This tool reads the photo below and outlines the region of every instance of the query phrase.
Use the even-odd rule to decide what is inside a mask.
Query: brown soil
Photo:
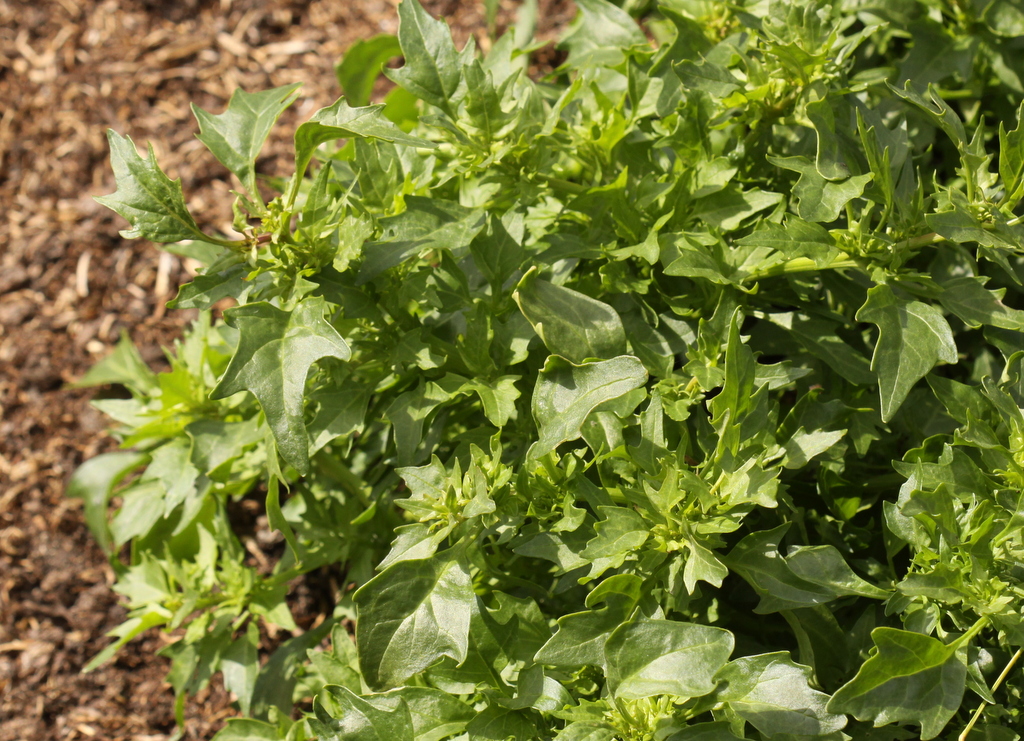
[[[371,0],[0,0],[0,199],[7,217],[0,220],[0,741],[59,739],[164,740],[174,733],[173,695],[164,678],[168,663],[154,653],[173,638],[155,631],[132,643],[113,662],[86,676],[79,671],[108,641],[104,634],[124,619],[124,610],[110,588],[112,572],[84,526],[80,503],[62,496],[69,475],[84,459],[114,447],[103,417],[87,403],[95,392],[67,389],[127,331],[149,362],[160,368],[163,351],[192,317],[188,312],[165,313],[164,304],[192,272],[190,266],[148,244],[119,238],[123,222],[91,199],[114,190],[104,133],[108,127],[132,136],[140,148],[151,142],[169,175],[181,178],[187,199],[201,224],[223,230],[230,224],[231,180],[197,140],[188,102],[219,111],[235,87],[256,90],[302,80],[304,95],[286,115],[264,152],[262,172],[288,175],[289,140],[295,123],[338,96],[332,65],[353,40],[397,29],[396,1]],[[217,681],[186,707],[185,739],[208,739],[236,710]],[[429,0],[424,5],[450,22],[460,43],[472,34],[486,44],[481,1]],[[542,29],[549,37],[574,14],[567,0],[541,0]],[[298,623],[309,625],[326,607],[304,584],[291,596]],[[516,4],[505,0],[504,19]]]

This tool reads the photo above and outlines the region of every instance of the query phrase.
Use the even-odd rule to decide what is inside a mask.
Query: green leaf
[[[381,696],[358,697],[350,690],[341,686],[328,686],[323,690],[330,698],[330,702],[338,708],[341,714],[340,718],[333,717],[324,706],[324,697],[318,697],[314,702],[314,718],[308,721],[320,741],[415,741],[413,722],[408,706],[400,696]]]
[[[840,152],[840,143],[836,131],[836,123],[833,109],[834,103],[827,98],[807,104],[806,109],[807,115],[814,127],[817,138],[817,152],[815,162],[816,169],[821,176],[830,181],[844,179],[850,176],[850,172]]]
[[[667,737],[667,741],[743,741],[732,732],[730,723],[723,721],[714,722],[700,723],[688,726],[682,730]]]
[[[726,231],[737,230],[745,219],[759,212],[775,206],[783,199],[783,195],[772,191],[756,190],[741,191],[735,184],[700,199],[695,203],[694,216],[702,219],[708,224]]]
[[[797,200],[796,212],[801,218],[811,222],[832,222],[836,220],[846,205],[852,200],[861,196],[865,187],[874,177],[873,173],[869,173],[853,176],[841,181],[831,182],[820,174],[815,164],[803,156],[780,157],[768,155],[768,161],[775,166],[800,173],[800,177],[793,189],[793,195]]]
[[[397,697],[404,701],[410,712],[416,741],[440,741],[464,730],[467,724],[475,718],[477,714],[472,707],[449,694],[429,687],[404,687],[381,695],[381,697]]]
[[[829,712],[826,708],[830,696],[810,687],[811,669],[793,662],[786,651],[741,658],[729,663],[716,675],[715,680],[726,684],[717,694],[716,699],[729,705],[730,709],[768,737],[778,734],[791,734],[795,736],[823,736],[846,727],[846,716]]]
[[[790,312],[769,314],[768,319],[786,330],[812,355],[825,363],[847,380],[858,385],[873,385],[876,377],[872,374],[869,361],[836,334],[836,324],[804,314]]]
[[[740,574],[762,598],[754,612],[762,614],[823,604],[846,594],[881,599],[887,598],[890,594],[862,580],[853,572],[837,549],[832,546],[799,547],[784,560],[776,548],[790,526],[785,523],[771,530],[752,533],[741,540],[724,559],[729,568]]]
[[[417,0],[403,0],[398,8],[399,22],[398,36],[405,65],[398,69],[384,71],[388,78],[419,98],[440,109],[454,118],[462,81],[462,65],[472,53],[471,47],[467,45],[468,55],[457,52],[445,21],[433,19],[422,7]]]
[[[579,438],[583,424],[589,414],[604,404],[618,399],[643,386],[648,375],[640,360],[631,356],[621,356],[610,360],[590,362],[574,365],[556,356],[550,356],[540,373],[532,401],[533,415],[541,433],[530,455],[539,457],[551,452],[561,443]]]
[[[507,741],[512,738],[518,741],[532,741],[538,738],[537,729],[528,719],[527,715],[519,711],[490,706],[478,715],[467,727],[469,741]]]
[[[947,645],[928,635],[885,627],[872,630],[871,637],[878,651],[862,665],[855,677],[836,692],[826,708],[833,713],[848,713],[860,720],[870,720],[879,725],[896,722],[909,722],[921,725],[921,738],[927,740],[938,735],[960,707],[964,691],[967,671],[964,651],[955,644]]]
[[[950,327],[938,308],[924,303],[897,298],[889,286],[879,285],[869,290],[867,300],[857,313],[857,320],[876,324],[880,329],[870,367],[878,377],[882,408],[882,421],[890,421],[905,400],[916,382],[923,377],[939,362],[957,363],[957,351]]]
[[[482,211],[464,207],[454,202],[411,195],[405,197],[406,210],[399,214],[381,219],[382,234],[380,240],[363,244],[364,260],[359,273],[357,285],[365,284],[385,271],[402,263],[413,256],[435,250],[460,250],[468,246],[484,228],[485,216]]]
[[[641,516],[632,509],[624,507],[602,506],[597,508],[603,517],[595,526],[596,536],[588,542],[586,548],[580,556],[593,563],[588,579],[596,578],[609,569],[621,566],[627,556],[641,547],[649,536],[649,526]]]
[[[521,236],[522,220],[512,216],[509,226],[520,235],[518,240],[502,221],[492,215],[488,220],[486,229],[480,232],[470,245],[475,264],[491,284],[494,290],[499,290],[504,283],[522,264],[527,254],[521,245]]]
[[[723,98],[741,87],[739,82],[729,71],[726,67],[710,62],[705,59],[698,63],[688,60],[674,66],[674,71],[686,88],[693,90],[699,90],[707,92],[716,97]]]
[[[380,34],[371,38],[357,40],[344,54],[341,60],[335,67],[335,74],[345,97],[356,106],[364,106],[370,103],[371,97],[376,80],[383,71],[384,63],[403,54],[397,37],[390,34]]]
[[[196,276],[192,281],[181,286],[175,298],[168,303],[168,308],[177,309],[207,309],[220,300],[227,297],[238,298],[252,284],[246,281],[248,270],[246,265],[235,265],[221,272]]]
[[[260,198],[256,182],[255,162],[271,129],[285,109],[297,98],[300,82],[255,93],[247,93],[240,89],[234,90],[224,114],[212,114],[192,104],[192,111],[200,125],[200,132],[197,137],[225,167],[237,176],[246,190],[255,198]]]
[[[445,655],[461,663],[467,655],[471,614],[475,607],[475,596],[467,567],[451,551],[425,560],[400,562],[390,566],[360,588],[354,597],[358,612],[357,638],[361,670],[370,687],[383,688],[398,686]]]
[[[520,376],[502,376],[489,383],[474,381],[468,383],[463,387],[474,392],[480,397],[486,418],[496,427],[500,428],[506,425],[516,412],[515,402],[521,394],[515,385]]]
[[[115,175],[117,190],[111,195],[96,197],[97,202],[113,210],[130,222],[131,229],[119,232],[125,239],[132,239],[142,237],[158,243],[175,242],[186,239],[196,239],[208,242],[221,241],[207,236],[201,231],[185,205],[180,180],[170,180],[157,164],[154,150],[150,144],[147,160],[141,157],[131,139],[108,130],[108,139],[111,151],[111,164]]]
[[[263,721],[246,718],[229,718],[223,728],[212,737],[211,741],[279,741],[282,737],[276,726]]]
[[[554,741],[615,741],[618,737],[614,728],[608,725],[599,722],[577,721],[568,724],[554,737]]]
[[[102,360],[91,367],[82,378],[70,385],[77,388],[89,387],[110,384],[121,384],[138,393],[144,395],[156,392],[159,387],[157,377],[145,362],[126,331],[122,331],[120,340],[114,350]]]
[[[326,142],[343,138],[362,138],[373,139],[420,148],[433,148],[437,145],[427,140],[403,132],[382,114],[383,105],[374,105],[354,108],[349,106],[344,98],[339,98],[335,103],[314,113],[310,120],[297,128],[294,135],[296,168],[287,200],[289,204],[293,203],[303,176],[316,148]]]
[[[575,670],[587,666],[605,667],[604,647],[609,635],[626,620],[635,604],[635,599],[613,595],[605,607],[564,615],[558,619],[556,631],[537,653],[534,659],[539,663],[567,670]],[[611,581],[612,577],[603,583]]]
[[[620,317],[610,306],[580,293],[537,278],[537,270],[531,270],[521,280],[513,296],[524,315],[550,351],[578,364],[593,358],[611,358],[624,354],[626,349],[626,336]]]
[[[68,482],[66,496],[83,500],[86,524],[103,549],[107,549],[111,542],[110,533],[107,522],[107,507],[115,485],[126,476],[148,460],[149,456],[144,453],[123,451],[107,453],[91,458],[78,467]]]
[[[999,157],[998,164],[1000,176],[1005,192],[1005,198],[1009,203],[1014,204],[1018,202],[1024,194],[1024,103],[1018,108],[1016,117],[1017,127],[1011,131],[1007,131],[1001,121],[999,125]]]
[[[221,658],[224,686],[227,691],[233,692],[238,699],[239,706],[243,713],[248,715],[251,701],[260,667],[258,653],[259,633],[255,623],[250,623],[247,630],[224,651]]]
[[[729,572],[727,568],[712,551],[691,539],[687,544],[690,553],[686,561],[683,574],[684,584],[689,594],[694,594],[697,581],[704,581],[716,587],[720,587]]]
[[[646,45],[647,41],[634,20],[622,9],[605,0],[581,0],[577,5],[579,13],[560,43],[570,51],[566,66],[576,68],[603,65],[611,67],[623,62],[623,50],[635,46]]]
[[[610,637],[605,645],[608,687],[614,697],[626,700],[666,695],[687,699],[707,695],[715,689],[714,675],[726,664],[734,646],[734,638],[728,630],[703,625],[665,620],[640,619],[620,626]]]
[[[249,304],[225,311],[225,317],[229,325],[239,330],[239,344],[221,380],[211,393],[211,398],[220,399],[245,390],[251,391],[259,401],[280,451],[285,460],[302,473],[308,470],[308,439],[303,413],[306,378],[312,365],[326,356],[348,361],[351,352],[345,341],[324,317],[327,305],[321,297],[303,299],[292,311],[283,311],[266,302]]]
[[[944,308],[958,317],[969,326],[976,327],[987,325],[1018,331],[1024,330],[1024,311],[1009,308],[1001,302],[1006,290],[988,291],[984,286],[986,279],[968,276],[964,276],[944,282],[938,298]]]

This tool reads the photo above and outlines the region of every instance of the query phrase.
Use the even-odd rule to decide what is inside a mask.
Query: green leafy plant
[[[206,232],[188,213],[180,187],[117,133],[110,136],[118,192],[101,200],[130,221],[129,235],[167,243],[205,266],[171,304],[202,313],[155,375],[126,340],[81,383],[123,383],[131,398],[96,401],[116,422],[124,450],[88,460],[69,484],[98,540],[108,549],[131,613],[95,666],[147,628],[185,629],[166,649],[179,704],[220,672],[246,718],[230,721],[218,739],[629,741],[1019,739],[1023,683],[1015,666],[1024,643],[1024,229],[1017,215],[1024,192],[1023,15],[1015,2],[701,2],[629,3],[645,25],[606,0],[577,0],[581,15],[564,37],[565,63],[541,80],[527,76],[534,12],[483,55],[454,47],[445,24],[403,0],[398,35],[359,43],[337,68],[347,96],[295,129],[296,169],[290,182],[261,181],[253,164],[273,123],[298,93],[294,86],[233,97],[221,115],[196,109],[202,143],[238,178],[235,241]],[[338,580],[334,614],[306,632],[296,630],[286,597],[295,578],[325,568]],[[250,564],[232,503],[256,500],[286,546],[267,568]],[[378,69],[400,52],[405,66],[384,71],[396,84],[382,105],[367,105]],[[259,661],[261,625],[294,632],[266,661]],[[210,307],[228,297],[238,303],[215,321]]]

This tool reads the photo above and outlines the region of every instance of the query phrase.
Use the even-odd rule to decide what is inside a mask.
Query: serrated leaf
[[[957,351],[951,330],[940,310],[931,305],[898,298],[888,285],[879,285],[869,290],[867,300],[857,313],[857,319],[878,325],[879,335],[872,358],[871,367],[878,377],[881,400],[881,419],[887,422],[895,415],[917,381],[924,377],[938,362],[957,363]]]
[[[416,741],[439,741],[452,735],[463,731],[468,723],[476,717],[476,713],[472,707],[445,692],[427,687],[403,687],[381,695],[381,697],[397,697],[404,701],[410,712]]]
[[[971,327],[987,325],[1018,331],[1024,330],[1024,312],[1006,306],[1002,301],[1005,289],[991,291],[985,288],[985,280],[970,276],[964,276],[952,279],[942,284],[942,291],[938,297],[939,301],[946,310],[954,314]]]
[[[595,526],[596,535],[587,545],[581,556],[593,564],[588,579],[597,578],[608,569],[620,567],[628,555],[642,546],[649,536],[649,526],[639,514],[630,508],[609,506],[602,506],[597,508],[602,518]]]
[[[458,92],[462,81],[462,64],[464,60],[455,47],[450,33],[444,21],[435,19],[424,10],[417,0],[403,0],[398,8],[399,22],[399,41],[406,65],[398,69],[385,71],[387,77],[419,98],[442,110],[454,119]]]
[[[731,93],[740,88],[740,83],[726,67],[710,62],[705,59],[698,63],[688,60],[682,62],[674,67],[675,72],[685,87],[695,90],[701,90],[720,98],[726,97]]]
[[[852,200],[861,196],[866,186],[874,177],[873,173],[852,176],[840,181],[829,181],[819,173],[814,163],[802,156],[780,157],[769,155],[768,159],[773,165],[800,173],[800,177],[793,189],[793,195],[798,200],[796,211],[801,218],[811,222],[831,222],[836,220],[846,205]]]
[[[823,604],[846,594],[880,599],[888,598],[889,593],[862,580],[853,572],[837,549],[829,545],[797,548],[784,560],[778,550],[778,544],[789,528],[788,523],[770,530],[753,533],[742,539],[724,559],[729,568],[742,575],[762,598],[754,612],[761,614]]]
[[[224,312],[229,325],[239,330],[239,344],[223,377],[211,393],[213,399],[224,398],[244,390],[251,391],[260,403],[284,459],[302,473],[308,470],[308,439],[303,413],[306,378],[312,365],[326,356],[348,361],[351,352],[346,342],[323,316],[328,305],[321,297],[303,299],[292,311],[284,311],[266,302],[249,304]]]
[[[193,239],[209,242],[219,241],[205,235],[200,229],[185,205],[180,179],[171,181],[157,164],[154,150],[150,144],[147,158],[143,160],[130,138],[109,130],[108,139],[111,151],[111,163],[118,189],[111,195],[95,197],[97,202],[115,211],[130,222],[131,229],[119,232],[124,238],[131,239],[142,237],[158,243],[175,242],[186,239]]]
[[[227,297],[238,298],[251,284],[245,280],[249,271],[245,265],[235,265],[221,272],[196,276],[192,281],[181,286],[175,298],[168,303],[168,308],[177,309],[207,309],[220,300]]]
[[[193,104],[192,111],[200,125],[200,132],[197,136],[223,165],[236,175],[251,196],[258,199],[259,193],[256,183],[255,162],[271,129],[285,109],[297,98],[300,82],[251,94],[237,88],[233,93],[223,114],[212,114]]]
[[[927,740],[938,735],[960,707],[964,691],[967,671],[964,652],[955,645],[946,645],[931,636],[885,627],[872,630],[871,637],[878,651],[861,666],[856,676],[836,692],[826,708],[832,713],[848,713],[861,720],[871,720],[877,725],[898,722],[909,722],[921,725],[921,738]]]
[[[605,0],[584,0],[576,3],[580,13],[561,40],[561,44],[569,50],[569,57],[566,62],[567,67],[584,67],[602,65],[612,67],[622,62],[624,49],[646,44],[646,39],[631,16],[622,9]]]

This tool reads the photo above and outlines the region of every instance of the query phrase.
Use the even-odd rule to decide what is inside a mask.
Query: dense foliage
[[[204,232],[188,212],[180,187],[122,136],[109,134],[118,191],[100,200],[131,222],[125,236],[151,239],[206,266],[172,303],[203,312],[157,375],[126,341],[83,382],[124,384],[132,396],[95,402],[118,423],[124,450],[87,461],[70,484],[113,562],[131,614],[97,664],[146,628],[186,629],[166,650],[179,699],[221,674],[248,720],[231,721],[218,739],[673,741],[970,739],[1013,741],[1024,724],[1018,659],[1024,639],[1024,227],[1015,215],[1024,196],[1024,10],[1014,1],[870,0],[739,2],[668,0],[656,9],[627,3],[645,24],[604,0],[577,0],[581,15],[563,40],[567,61],[540,81],[526,75],[533,40],[529,16],[481,57],[471,44],[458,52],[444,24],[403,0],[399,35],[360,42],[337,68],[346,96],[295,129],[296,173],[287,183],[257,177],[255,162],[272,124],[298,94],[295,86],[235,95],[221,115],[196,109],[202,143],[238,178],[237,242]],[[337,581],[332,617],[284,642],[263,666],[258,659],[261,625],[295,628],[285,597],[291,582],[314,569]],[[276,564],[250,566],[235,512],[240,499],[258,500],[287,544]],[[401,53],[385,105],[367,106],[377,69]],[[208,308],[228,296],[239,303],[214,322]]]

